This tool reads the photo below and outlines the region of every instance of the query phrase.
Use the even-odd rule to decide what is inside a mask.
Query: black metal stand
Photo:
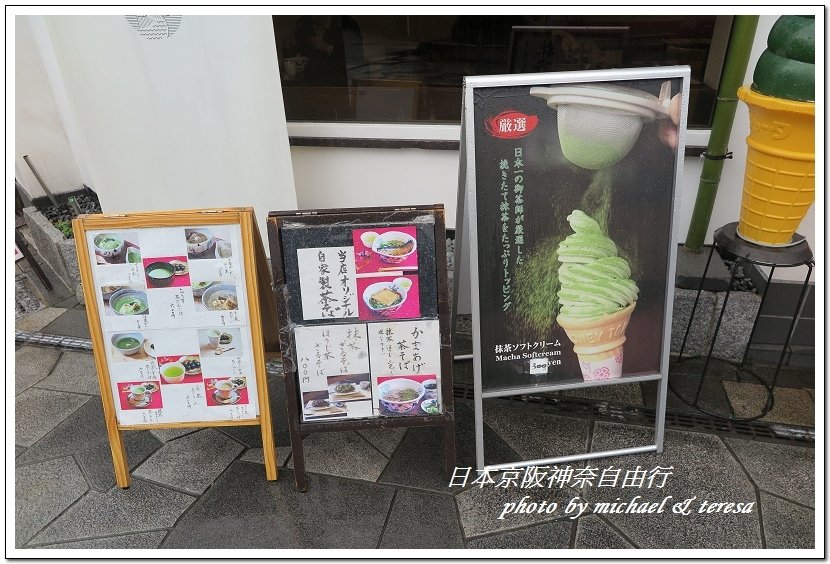
[[[751,243],[740,238],[737,233],[737,223],[730,223],[717,230],[714,235],[714,243],[710,251],[693,306],[689,321],[679,353],[677,364],[683,361],[683,353],[712,257],[716,249],[721,249],[735,258],[730,274],[729,282],[705,360],[698,385],[693,399],[689,400],[680,395],[672,386],[670,379],[669,387],[683,402],[711,416],[734,421],[751,421],[761,418],[774,407],[774,389],[787,351],[806,297],[810,279],[814,265],[814,258],[811,249],[803,236],[796,234],[791,245],[784,247],[767,247]],[[760,413],[751,417],[737,417],[716,413],[703,408],[699,405],[700,395],[707,373],[729,298],[737,269],[744,263],[771,267],[768,280],[764,288],[760,303],[746,347],[740,363],[735,363],[714,357],[733,366],[740,382],[741,373],[746,373],[758,380],[767,389],[767,399]],[[745,368],[748,349],[754,335],[773,275],[777,267],[795,267],[807,265],[808,269],[778,361],[777,366],[770,384],[766,384],[757,374]]]

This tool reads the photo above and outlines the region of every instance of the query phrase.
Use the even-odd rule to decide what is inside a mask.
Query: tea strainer
[[[562,151],[567,160],[583,169],[596,170],[607,168],[621,161],[636,143],[643,125],[657,119],[668,118],[671,86],[669,81],[662,83],[659,98],[639,90],[617,86],[576,85],[559,87],[532,87],[529,94],[545,99],[549,107],[558,111],[558,134]]]

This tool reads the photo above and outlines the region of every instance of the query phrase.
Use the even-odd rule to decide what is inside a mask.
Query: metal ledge
[[[332,136],[326,137],[306,136],[289,136],[290,147],[352,148],[371,149],[405,149],[446,150],[459,151],[461,141],[441,139],[413,139],[379,138],[346,137]],[[699,157],[705,151],[705,147],[692,147],[686,146],[684,157]]]

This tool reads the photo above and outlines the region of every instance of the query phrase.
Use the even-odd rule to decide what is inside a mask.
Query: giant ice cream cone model
[[[574,210],[567,218],[574,232],[563,240],[558,247],[560,288],[559,295],[560,310],[556,321],[565,331],[572,342],[579,361],[583,379],[587,381],[621,377],[623,360],[623,345],[626,339],[625,333],[632,313],[636,305],[638,287],[631,279],[631,270],[626,260],[618,256],[617,248],[613,241],[603,233],[596,221],[579,210]]]
[[[770,32],[767,51],[762,54],[755,69],[752,88],[740,87],[738,97],[749,106],[750,129],[738,234],[748,241],[767,246],[787,246],[815,199],[814,114],[814,19],[797,16],[785,16],[777,21]]]
[[[744,183],[738,232],[741,237],[755,243],[770,246],[788,245],[815,198],[814,103],[791,101],[763,95],[741,86],[737,96],[749,106],[750,126]]]

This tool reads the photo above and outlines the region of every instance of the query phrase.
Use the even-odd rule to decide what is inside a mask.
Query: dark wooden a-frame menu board
[[[397,208],[373,208],[272,212],[268,216],[268,233],[280,334],[296,489],[307,490],[302,439],[310,433],[397,427],[436,426],[443,428],[445,471],[450,476],[455,464],[455,454],[451,335],[447,278],[444,211],[442,205]]]

